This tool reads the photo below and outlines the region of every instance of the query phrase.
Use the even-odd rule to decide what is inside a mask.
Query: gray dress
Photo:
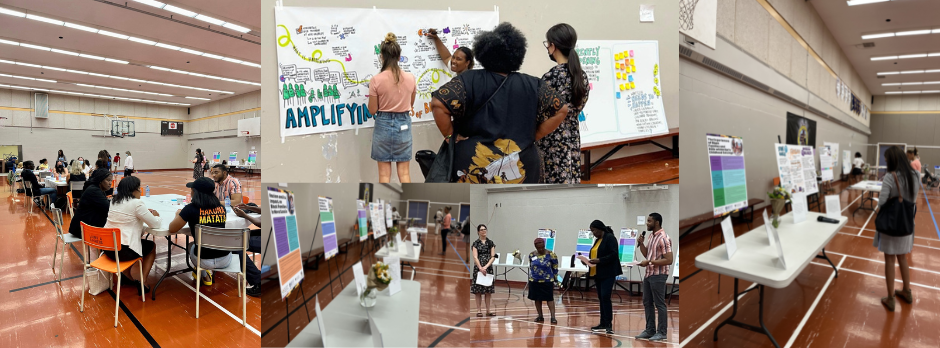
[[[900,191],[895,181],[895,173],[885,173],[882,184],[882,190],[879,196],[878,206],[879,208],[883,205],[890,199],[896,199],[900,193],[904,199],[912,202],[916,202],[916,198],[919,192],[919,181],[915,176],[903,177],[897,178],[901,185]],[[914,234],[901,237],[886,235],[876,231],[874,239],[873,246],[877,247],[879,251],[891,255],[900,255],[910,253],[913,245]],[[909,196],[907,184],[914,184],[914,196]]]

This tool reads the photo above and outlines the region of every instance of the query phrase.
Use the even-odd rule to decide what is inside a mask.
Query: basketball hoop
[[[680,29],[688,31],[694,29],[694,14],[695,8],[699,0],[680,0],[679,7],[679,21]]]

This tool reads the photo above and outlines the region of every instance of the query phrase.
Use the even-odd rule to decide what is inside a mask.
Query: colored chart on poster
[[[359,229],[359,237],[361,242],[368,239],[368,215],[365,203],[363,200],[357,200],[357,222]]]
[[[336,229],[334,218],[334,213],[332,199],[328,197],[318,196],[318,204],[320,215],[322,238],[324,246],[325,259],[329,260],[330,258],[338,253]]]
[[[219,152],[214,152],[213,155],[212,162],[215,163],[221,163],[221,153]]]
[[[499,14],[495,11],[479,11],[302,7],[279,7],[274,10],[276,23],[269,39],[274,40],[277,56],[276,75],[267,75],[264,79],[277,79],[279,101],[279,128],[281,137],[375,127],[374,117],[368,112],[369,86],[372,77],[380,72],[379,45],[388,32],[396,34],[401,51],[398,64],[402,71],[411,73],[416,81],[417,94],[413,105],[409,108],[412,112],[411,122],[418,123],[434,121],[430,114],[431,93],[456,76],[438,54],[433,40],[428,37],[428,29],[437,29],[438,36],[449,51],[454,52],[457,47],[464,46],[471,47],[476,34],[486,30],[492,30],[499,22]]]
[[[716,217],[735,212],[747,207],[747,193],[743,141],[741,137],[709,134],[706,137],[710,168],[713,200],[713,213]]]
[[[576,254],[579,256],[583,254],[586,258],[590,254],[590,250],[593,246],[594,242],[594,237],[592,231],[583,229],[578,231],[578,237],[576,247]]]
[[[379,238],[383,236],[388,232],[386,232],[385,209],[385,205],[383,200],[379,200],[379,203],[369,203],[369,210],[371,214],[371,219],[374,232],[374,238]]]
[[[257,155],[257,151],[249,151],[248,160],[247,159],[247,164],[256,164]]]
[[[229,156],[229,162],[235,162],[237,159],[237,152],[231,152]]]
[[[622,228],[620,232],[619,245],[619,254],[621,263],[628,263],[634,261],[635,255],[636,241],[638,230],[634,229]]]
[[[286,297],[289,292],[302,281],[304,275],[303,270],[297,224],[294,210],[289,207],[289,201],[293,201],[293,192],[270,187],[268,187],[268,197],[269,209],[272,220],[272,228],[277,258],[278,276],[282,298]]]
[[[555,241],[555,230],[549,229],[538,229],[538,238],[541,238],[545,240],[545,247],[547,250],[554,251]]]

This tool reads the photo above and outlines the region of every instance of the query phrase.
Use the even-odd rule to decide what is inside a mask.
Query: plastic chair
[[[28,203],[27,202],[31,201],[35,204],[29,205],[29,213],[33,213],[33,207],[39,205],[39,200],[45,195],[39,194],[38,196],[36,191],[32,187],[32,183],[28,181],[24,180],[23,183],[24,191],[24,195],[29,199],[24,199],[24,207],[26,207]],[[27,189],[31,193],[27,195]]]
[[[249,237],[249,228],[243,228],[238,229],[226,228],[219,228],[197,225],[196,230],[197,241],[196,246],[197,255],[196,270],[196,318],[199,318],[200,289],[201,283],[201,253],[203,247],[219,250],[232,251],[241,251],[242,255],[246,255]],[[213,272],[237,273],[238,285],[238,296],[243,298],[243,314],[242,316],[243,326],[247,326],[246,319],[246,314],[247,296],[243,296],[246,290],[247,285],[246,272],[246,258],[233,254],[233,259],[229,266],[223,269],[214,269]]]
[[[67,245],[72,243],[81,242],[81,238],[76,237],[67,232],[63,232],[63,225],[62,210],[53,206],[50,209],[53,215],[53,222],[57,232],[55,243],[56,243],[53,256],[52,270],[57,277],[56,282],[61,282],[62,270],[64,263],[64,256]],[[55,271],[56,263],[56,254],[59,254],[58,247],[60,239],[62,242],[63,248],[59,258],[59,272]]]
[[[243,196],[242,200],[244,205],[245,203],[246,205],[250,202],[249,201],[248,197],[244,196]]]
[[[673,277],[673,281],[672,288],[669,294],[669,299],[667,303],[671,305],[671,301],[674,294],[679,290],[676,290],[677,281],[679,281],[679,266],[678,257],[676,254],[675,261],[673,267],[674,267],[672,277]]]
[[[120,302],[120,286],[121,280],[120,273],[130,267],[135,263],[140,262],[141,295],[144,293],[142,266],[142,258],[137,258],[121,262],[118,252],[122,249],[121,240],[121,234],[120,229],[114,228],[99,228],[91,226],[81,222],[83,244],[85,245],[85,251],[83,276],[82,295],[80,312],[83,312],[84,306],[86,272],[89,266],[118,276],[117,287],[117,294],[115,298],[115,304],[114,327],[117,327],[118,321],[118,314]],[[87,252],[88,247],[96,248],[105,251],[115,251],[115,260],[111,260],[106,256],[102,255],[97,259],[89,264]],[[142,296],[142,301],[145,301],[146,296]]]

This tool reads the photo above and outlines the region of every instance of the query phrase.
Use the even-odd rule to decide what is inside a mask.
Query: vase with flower
[[[387,288],[391,280],[391,276],[388,270],[388,265],[381,262],[377,262],[370,267],[367,282],[367,287],[360,296],[360,305],[367,308],[374,307],[377,302],[377,296],[379,292]]]
[[[776,229],[779,225],[779,216],[786,204],[789,194],[785,188],[778,186],[768,193],[769,198],[771,199],[771,205],[773,214],[772,217],[772,224]]]

